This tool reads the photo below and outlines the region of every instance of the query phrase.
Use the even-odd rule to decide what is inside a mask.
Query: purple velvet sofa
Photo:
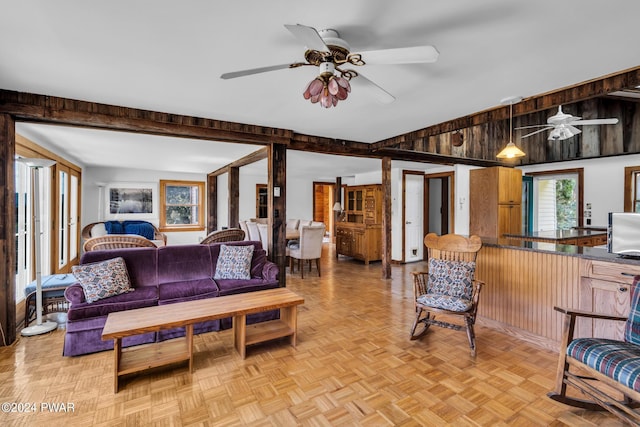
[[[121,256],[125,261],[134,291],[98,300],[91,303],[86,302],[83,289],[78,282],[66,288],[65,296],[70,303],[67,318],[63,355],[74,356],[112,349],[114,341],[102,341],[101,336],[108,313],[132,309],[262,290],[278,287],[278,266],[268,260],[260,242],[254,241],[216,243],[209,245],[185,245],[154,248],[137,248],[94,251],[83,253],[80,264],[97,262]],[[226,279],[213,279],[221,244],[230,245],[254,245],[251,269],[251,280]],[[161,341],[185,335],[184,327],[133,336],[123,340],[123,347]],[[195,334],[231,328],[231,318],[195,324],[194,329]],[[279,310],[247,315],[247,323],[254,323],[279,318]]]

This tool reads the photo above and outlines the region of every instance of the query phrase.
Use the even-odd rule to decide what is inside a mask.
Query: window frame
[[[159,229],[162,233],[166,231],[173,232],[196,231],[203,231],[205,228],[204,220],[205,198],[205,181],[199,181],[165,180],[160,180],[160,210],[159,214],[160,220]],[[172,205],[167,205],[166,200],[166,188],[169,186],[197,187],[200,195],[197,204],[190,204],[187,206],[197,206],[198,210],[197,220],[197,224],[166,224],[166,207]],[[179,205],[183,207],[188,205]]]
[[[535,178],[543,178],[546,176],[550,177],[556,175],[577,175],[578,186],[577,197],[577,227],[580,228],[584,227],[584,168],[574,168],[570,169],[566,169],[528,172],[524,175],[533,177],[535,182]],[[537,224],[537,218],[533,221]],[[532,210],[536,211],[537,207]]]
[[[624,212],[634,212],[635,198],[635,194],[637,191],[635,184],[637,175],[640,175],[640,166],[629,166],[624,168]]]

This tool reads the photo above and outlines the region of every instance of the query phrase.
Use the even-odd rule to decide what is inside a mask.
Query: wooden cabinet
[[[580,267],[580,297],[579,306],[581,310],[625,316],[629,314],[631,287],[634,275],[640,274],[640,266],[628,264],[582,259]],[[593,319],[580,319],[577,327],[580,336],[589,337],[597,337],[617,339],[623,339],[624,322]]]
[[[346,222],[339,222],[336,226],[336,256],[341,255],[348,256],[362,260],[367,264],[371,261],[381,260],[382,237],[381,233],[382,209],[382,190],[381,185],[365,185],[363,186],[348,186],[345,190],[345,206]]]
[[[371,261],[381,260],[381,233],[382,229],[381,225],[376,225],[342,222],[337,224],[336,229],[336,256],[341,255],[347,256],[362,260],[367,264]]]
[[[490,237],[500,237],[504,234],[513,234],[521,232],[522,224],[522,210],[521,206],[522,188],[522,180],[521,171],[517,169],[501,167],[493,167],[489,168],[470,170],[470,184],[469,207],[470,223],[469,234]]]

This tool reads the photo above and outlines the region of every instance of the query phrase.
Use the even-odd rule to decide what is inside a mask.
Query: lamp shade
[[[342,207],[340,203],[341,202],[336,202],[333,207],[333,211],[338,212],[342,211]]]
[[[526,154],[516,146],[513,142],[509,142],[501,152],[497,154],[496,158],[507,159],[522,157]]]

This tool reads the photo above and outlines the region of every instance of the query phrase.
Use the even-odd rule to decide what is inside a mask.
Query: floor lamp
[[[39,173],[40,169],[54,165],[55,161],[46,159],[28,158],[19,158],[15,160],[28,166],[33,172],[33,179],[34,183],[33,188],[33,208],[35,247],[34,262],[36,270],[36,312],[37,320],[36,324],[22,329],[20,335],[27,336],[33,336],[49,332],[57,328],[57,323],[49,321],[48,320],[43,322],[42,317],[43,302],[42,301],[42,277],[41,254],[41,239],[40,184]]]

